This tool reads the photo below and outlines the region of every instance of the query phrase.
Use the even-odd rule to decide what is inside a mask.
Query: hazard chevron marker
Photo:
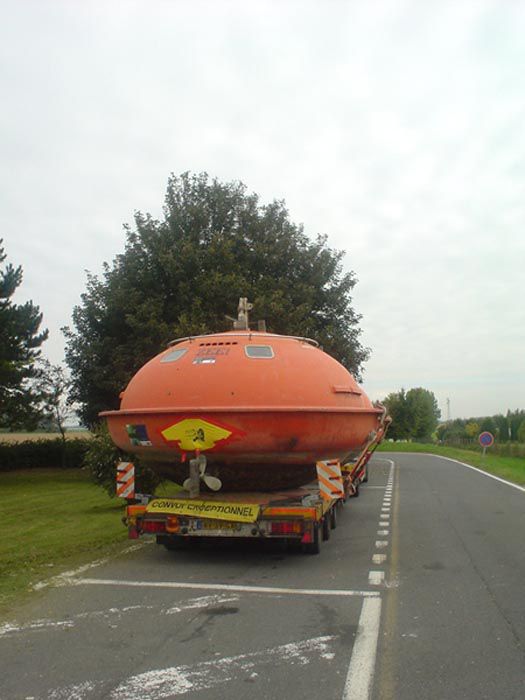
[[[135,471],[133,463],[127,462],[120,462],[117,466],[117,482],[116,493],[117,497],[126,498],[135,498]]]
[[[344,498],[344,489],[340,462],[337,460],[326,460],[324,461],[318,461],[316,465],[319,486],[321,495],[324,500],[331,500],[335,498]]]

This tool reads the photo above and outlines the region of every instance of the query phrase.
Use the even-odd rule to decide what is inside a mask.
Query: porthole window
[[[246,355],[250,358],[265,359],[270,359],[274,357],[273,348],[268,345],[245,345],[245,351]]]
[[[170,352],[162,357],[161,363],[169,363],[174,362],[178,360],[186,353],[188,348],[178,348],[180,349],[175,349]]]

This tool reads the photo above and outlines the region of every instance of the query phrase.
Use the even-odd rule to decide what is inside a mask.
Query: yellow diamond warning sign
[[[201,451],[213,448],[217,443],[229,439],[233,434],[233,430],[229,430],[225,427],[213,423],[202,418],[185,418],[170,426],[161,431],[162,436],[169,442],[177,442],[181,450],[185,451],[201,450]]]

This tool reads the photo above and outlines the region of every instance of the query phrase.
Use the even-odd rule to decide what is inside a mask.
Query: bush
[[[90,472],[93,481],[104,488],[111,497],[115,496],[116,490],[116,465],[121,461],[128,461],[133,462],[135,469],[135,488],[138,493],[153,493],[161,480],[155,472],[141,464],[137,458],[121,451],[112,441],[106,425],[103,424],[93,430],[94,437],[90,440],[88,449],[84,457],[84,464]]]
[[[56,439],[42,439],[34,441],[26,441],[14,443],[0,443],[0,471],[10,471],[20,469],[56,468],[81,468],[86,454],[92,440],[79,438],[63,442],[60,438]]]

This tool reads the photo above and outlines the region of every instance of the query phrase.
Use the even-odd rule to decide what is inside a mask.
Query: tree
[[[204,175],[184,174],[169,178],[162,221],[136,212],[134,230],[127,226],[125,251],[104,267],[102,277],[88,275],[87,288],[73,312],[73,328],[66,328],[66,358],[73,375],[72,399],[79,403],[81,417],[89,426],[96,422],[99,410],[118,408],[118,396],[134,373],[173,338],[193,334],[222,331],[231,327],[224,315],[235,313],[239,297],[248,297],[254,305],[254,318],[264,318],[273,332],[315,337],[332,354],[359,378],[363,364],[370,352],[359,343],[359,317],[352,308],[351,292],[356,282],[355,273],[342,271],[343,252],[330,249],[324,236],[311,240],[305,235],[302,227],[290,221],[284,202],[276,201],[265,205],[240,182],[223,183]]]
[[[514,441],[518,440],[518,432],[521,424],[523,420],[525,420],[525,410],[518,410],[512,411],[508,410],[507,414],[507,418],[509,423],[510,433],[510,440]]]
[[[441,415],[435,395],[429,390],[420,387],[411,389],[407,392],[406,399],[408,405],[412,428],[411,433],[411,437],[420,440],[430,439],[436,429],[440,415]]]
[[[525,443],[525,421],[524,419],[521,423],[517,432],[517,437],[519,442],[524,443]]]
[[[15,267],[9,263],[0,272],[0,426],[10,428],[33,427],[38,419],[38,398],[31,381],[36,376],[35,363],[40,354],[39,348],[49,335],[47,329],[39,333],[42,317],[39,308],[30,301],[20,305],[15,304],[12,300],[13,295],[22,282],[23,274],[21,266]],[[0,239],[0,265],[7,259],[1,239]]]
[[[400,392],[390,394],[385,398],[383,402],[392,420],[388,433],[388,437],[397,440],[408,440],[411,436],[411,420],[408,409],[405,390],[402,388]]]
[[[465,427],[465,431],[469,438],[477,438],[481,432],[480,427],[478,423],[474,421],[471,421],[467,423]]]
[[[389,436],[395,439],[413,439],[422,440],[429,439],[436,429],[440,413],[435,395],[431,391],[421,388],[414,388],[405,393],[404,389],[397,393],[389,394],[384,401],[392,420],[392,424],[389,430]]]
[[[71,385],[71,381],[62,365],[54,365],[46,359],[40,359],[38,366],[38,375],[35,381],[35,386],[38,392],[43,419],[47,425],[60,433],[63,449],[63,455],[65,459],[65,449],[66,435],[65,422],[73,413],[71,406],[68,402],[68,392]]]
[[[510,434],[509,423],[506,416],[499,414],[493,417],[494,422],[496,427],[496,436],[500,442],[505,442],[510,440]]]

